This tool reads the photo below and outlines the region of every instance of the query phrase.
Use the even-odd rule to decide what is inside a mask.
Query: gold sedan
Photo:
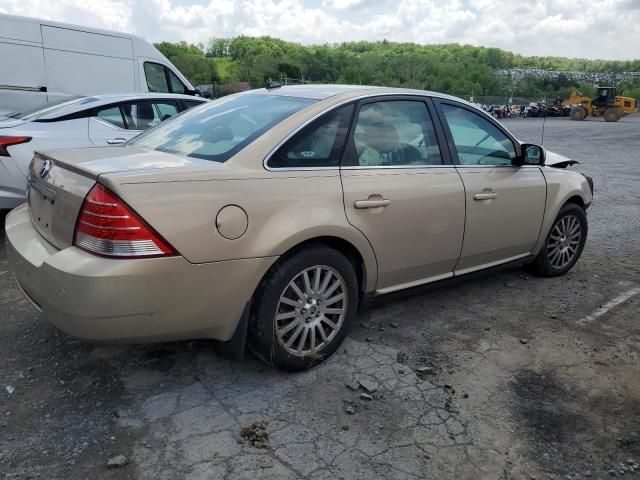
[[[529,263],[534,271],[545,276],[562,275],[577,262],[587,238],[586,210],[592,199],[592,180],[565,167],[572,162],[534,145],[522,144],[491,117],[463,100],[430,92],[358,86],[292,86],[257,90],[223,98],[184,113],[152,129],[123,146],[36,153],[31,165],[27,204],[18,207],[5,220],[10,264],[23,291],[54,325],[68,333],[87,340],[139,342],[208,337],[226,343],[229,349],[242,354],[247,339],[251,349],[266,362],[287,369],[305,369],[327,358],[342,342],[361,302],[368,297],[450,279],[499,266]]]

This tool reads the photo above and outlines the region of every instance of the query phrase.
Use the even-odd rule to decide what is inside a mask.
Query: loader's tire
[[[572,107],[570,112],[570,116],[572,120],[584,120],[587,116],[587,111],[584,107],[580,106],[576,106]]]
[[[619,108],[609,108],[604,111],[603,117],[606,122],[616,122],[622,117],[622,113]]]

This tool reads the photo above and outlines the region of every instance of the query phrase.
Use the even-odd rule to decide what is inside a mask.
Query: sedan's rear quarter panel
[[[373,254],[364,237],[347,222],[344,210],[339,172],[334,171],[270,173],[268,177],[256,178],[247,173],[248,178],[186,182],[154,183],[109,185],[123,198],[181,254],[191,262],[197,263],[281,255],[294,246],[314,237],[333,236],[341,238],[353,244],[369,262],[373,262]],[[224,237],[216,229],[216,215],[226,205],[237,205],[247,213],[249,227],[239,239],[231,240]]]

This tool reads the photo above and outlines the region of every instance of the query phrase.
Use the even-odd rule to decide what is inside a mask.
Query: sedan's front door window
[[[355,127],[354,138],[355,149],[357,156],[357,165],[370,167],[383,166],[405,166],[438,165],[443,164],[440,150],[437,142],[433,125],[425,103],[418,101],[383,101],[364,104],[360,109]]]
[[[162,121],[165,120],[178,113],[177,105],[173,102],[153,102],[146,101],[142,102],[132,102],[121,105],[127,122],[128,129],[135,130],[146,130],[157,125]]]
[[[491,165],[500,166],[511,165],[513,160],[516,156],[516,151],[512,141],[497,127],[491,122],[480,115],[463,108],[447,104],[442,104],[442,111],[454,141],[460,164],[465,165]]]
[[[154,107],[160,115],[160,120],[163,121],[174,116],[178,114],[178,109],[176,103],[172,102],[163,102],[161,103],[154,103]]]

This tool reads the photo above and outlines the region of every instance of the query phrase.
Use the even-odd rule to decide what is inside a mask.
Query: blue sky
[[[379,40],[408,41],[420,43],[458,43],[498,47],[527,55],[553,55],[592,58],[623,59],[640,58],[640,0],[316,0],[55,0],[0,0],[0,12],[31,16],[35,13],[47,19],[134,33],[153,41],[184,41],[206,44],[213,37],[225,37],[239,35],[269,35],[306,44],[362,40]]]

